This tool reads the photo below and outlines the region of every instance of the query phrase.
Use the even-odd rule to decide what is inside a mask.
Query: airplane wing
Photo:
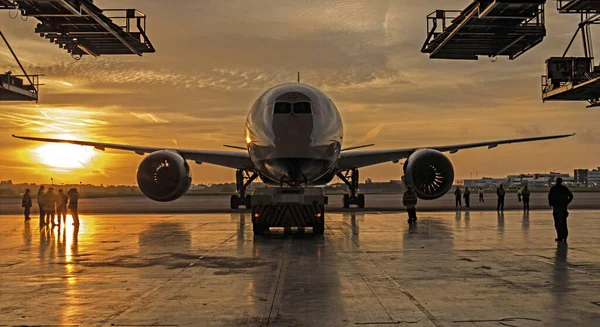
[[[204,162],[207,163],[237,169],[251,169],[255,167],[252,161],[251,161],[247,152],[214,151],[206,150],[193,150],[170,148],[151,147],[126,145],[95,142],[59,139],[18,136],[12,134],[13,137],[20,139],[43,142],[60,143],[66,143],[85,146],[90,146],[102,151],[106,149],[112,149],[128,151],[141,155],[161,150],[172,150],[178,152],[185,160],[192,160],[199,164]]]
[[[506,144],[546,140],[562,138],[573,136],[576,134],[569,134],[546,136],[526,138],[510,139],[485,142],[470,143],[464,144],[413,148],[382,150],[358,151],[350,151],[341,153],[337,163],[339,168],[344,169],[360,168],[367,166],[374,165],[386,162],[396,162],[402,159],[408,158],[413,152],[421,148],[435,149],[441,152],[457,153],[459,150],[480,147],[487,147],[490,149],[502,144]]]

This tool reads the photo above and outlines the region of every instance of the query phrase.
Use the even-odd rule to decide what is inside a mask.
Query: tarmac
[[[408,226],[405,212],[327,213],[325,236],[286,234],[277,229],[272,236],[253,237],[250,214],[143,214],[81,215],[81,226],[76,228],[70,224],[60,227],[39,229],[37,218],[25,224],[21,215],[0,215],[0,326],[71,325],[92,326],[483,326],[600,326],[600,211],[571,210],[569,243],[557,245],[550,210],[538,210],[526,215],[519,211],[508,211],[503,214],[482,211],[432,212],[420,213],[417,225]]]
[[[80,198],[79,211],[88,214],[157,213],[238,213],[244,210],[230,210],[230,197],[226,195],[197,195],[195,196],[184,196],[172,202],[156,202],[142,196],[132,197]],[[326,208],[327,212],[362,212],[367,211],[378,212],[385,211],[392,212],[404,210],[401,194],[366,194],[366,208],[362,209],[353,208],[347,209],[342,209],[342,195],[329,195],[329,204]],[[418,200],[418,211],[442,211],[455,210],[455,198],[453,194],[448,194],[436,200]],[[574,194],[574,200],[571,205],[571,209],[600,209],[600,192],[580,192]],[[477,194],[471,195],[471,206],[470,210],[475,211],[483,210],[488,211],[496,211],[496,194],[486,193],[483,203],[479,202]],[[20,214],[22,211],[20,199],[0,199],[0,214]],[[549,209],[546,192],[532,193],[530,203],[531,209]],[[507,193],[505,200],[505,210],[522,210],[522,203],[518,202],[516,193]],[[32,211],[35,215],[38,209],[35,202]],[[463,199],[463,210],[465,204]]]

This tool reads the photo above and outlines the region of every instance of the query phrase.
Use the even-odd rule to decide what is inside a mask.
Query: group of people
[[[556,242],[566,242],[568,234],[567,222],[567,218],[569,214],[567,209],[573,198],[573,194],[566,186],[562,184],[562,178],[556,178],[556,184],[550,188],[548,196],[549,205],[553,208],[553,215],[557,237]],[[406,208],[408,215],[408,223],[415,223],[417,219],[416,212],[416,207],[418,200],[415,190],[412,186],[408,186],[406,191],[403,196],[403,204]],[[470,208],[470,191],[468,186],[463,193],[458,186],[454,192],[456,203],[456,207],[462,207],[462,199],[464,198],[466,207]],[[530,209],[529,203],[531,191],[525,186],[517,191],[518,199],[523,202],[523,210],[527,213]],[[497,211],[503,211],[506,192],[502,184],[496,190],[498,200],[497,205]],[[484,202],[483,195],[483,188],[478,188],[479,202]]]
[[[45,190],[45,186],[41,185],[37,193],[37,200],[39,207],[39,221],[40,227],[52,225],[53,226],[61,224],[61,219],[62,217],[62,222],[66,224],[67,208],[69,210],[73,219],[73,225],[79,226],[78,205],[79,195],[76,188],[72,188],[65,194],[61,188],[55,194],[53,186],[46,191]],[[22,199],[22,206],[24,209],[24,215],[25,221],[29,221],[32,204],[31,189],[26,189]],[[57,221],[54,220],[57,216]]]
[[[462,199],[464,199],[465,205],[466,208],[470,208],[470,198],[471,192],[467,186],[463,193],[458,185],[454,192],[455,198],[455,204],[457,208],[462,207]],[[519,188],[517,193],[519,202],[523,201],[523,211],[529,211],[529,202],[531,193],[526,184],[523,188]],[[501,183],[496,190],[497,200],[497,211],[504,211],[504,206],[506,191]],[[484,197],[484,191],[482,187],[479,187],[478,190],[479,198],[479,202],[485,202]]]

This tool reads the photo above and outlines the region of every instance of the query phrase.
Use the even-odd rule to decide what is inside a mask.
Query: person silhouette
[[[30,191],[30,189],[26,189],[23,195],[22,200],[22,206],[24,209],[24,217],[25,221],[29,221],[30,219],[30,212],[32,205],[32,201]]]
[[[567,218],[569,214],[568,209],[568,205],[573,201],[573,194],[566,186],[562,185],[563,180],[559,176],[556,180],[555,185],[551,187],[548,196],[549,205],[553,208],[553,215],[557,237],[554,241],[561,242],[566,242],[568,235]]]
[[[403,204],[406,208],[408,215],[408,224],[416,222],[417,218],[416,213],[416,205],[418,201],[418,199],[414,190],[412,186],[409,185],[403,196]]]
[[[457,208],[460,207],[462,207],[461,192],[461,190],[459,186],[457,186],[455,192],[454,191],[455,199],[455,203]]]
[[[506,191],[501,183],[497,189],[497,195],[498,199],[497,206],[497,211],[503,211],[504,209],[504,203]]]

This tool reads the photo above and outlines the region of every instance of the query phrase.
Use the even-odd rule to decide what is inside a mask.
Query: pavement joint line
[[[269,300],[267,307],[269,310],[265,327],[266,326],[270,326],[272,318],[277,317],[279,310],[280,302],[282,297],[283,291],[283,285],[286,278],[282,278],[287,270],[287,266],[288,262],[287,257],[289,249],[291,246],[291,238],[286,238],[284,242],[283,251],[281,259],[278,265],[277,272],[276,271],[277,277],[272,286],[268,296]],[[273,313],[276,315],[273,317]],[[262,321],[260,325],[262,326]]]
[[[386,314],[389,318],[391,322],[395,321],[387,309],[383,304],[379,298],[375,293],[370,284],[369,284],[364,276],[353,260],[352,261],[346,252],[342,251],[347,261],[350,262],[363,281]],[[327,227],[328,231],[332,236],[335,243],[339,249],[343,249],[339,243],[336,239],[330,227]],[[351,236],[350,236],[354,245],[356,245],[355,239]],[[342,231],[343,235],[345,233]]]
[[[392,322],[356,322],[353,324],[358,325],[391,325],[410,324],[415,324],[419,322],[415,321],[394,321]]]
[[[517,256],[532,257],[537,259],[537,261],[546,263],[550,265],[554,266],[555,263],[553,262],[554,258],[547,257],[542,255],[531,254],[527,254],[516,251],[509,248],[505,248],[505,250],[514,254]],[[579,268],[579,266],[577,265],[571,264],[567,262],[566,267],[571,270],[579,272],[590,276],[596,278],[600,278],[600,277],[591,272],[590,272],[585,269]]]
[[[163,282],[137,297],[134,301],[129,301],[130,305],[126,308],[120,312],[116,312],[109,316],[99,323],[104,325],[108,323],[108,321],[116,319],[120,316],[126,313],[136,306],[138,303],[149,296],[165,286],[173,280],[174,276],[178,275],[186,271],[187,268],[182,268],[175,272]],[[196,261],[201,260],[205,256],[213,252],[219,247],[227,242],[237,235],[237,231],[230,236],[210,249],[204,254],[200,256]],[[209,223],[205,223],[198,226],[194,228],[194,229],[199,227]],[[203,268],[202,271],[206,270],[208,268]],[[110,325],[113,326],[113,324]]]
[[[392,277],[380,266],[377,263],[371,256],[370,254],[361,249],[359,245],[356,242],[354,238],[350,236],[353,243],[360,251],[362,253],[366,255],[370,258],[372,263],[383,273],[386,278],[390,281],[427,317],[427,319],[437,327],[444,327],[444,325],[426,308],[409,292],[405,289]],[[348,234],[343,231],[340,232],[348,236]],[[428,229],[431,229],[431,221]],[[339,247],[339,244],[336,239],[336,243]],[[390,314],[390,320],[394,321],[393,320]],[[387,309],[384,308],[387,314]],[[359,270],[355,266],[355,269]],[[354,263],[350,260],[354,264]]]
[[[508,318],[494,319],[474,319],[464,320],[452,321],[455,323],[477,323],[484,322],[482,323],[489,322],[497,322],[503,325],[510,326],[515,326],[513,325],[504,324],[504,322],[526,321],[535,322],[542,322],[542,320],[533,318],[521,317],[506,317]]]

